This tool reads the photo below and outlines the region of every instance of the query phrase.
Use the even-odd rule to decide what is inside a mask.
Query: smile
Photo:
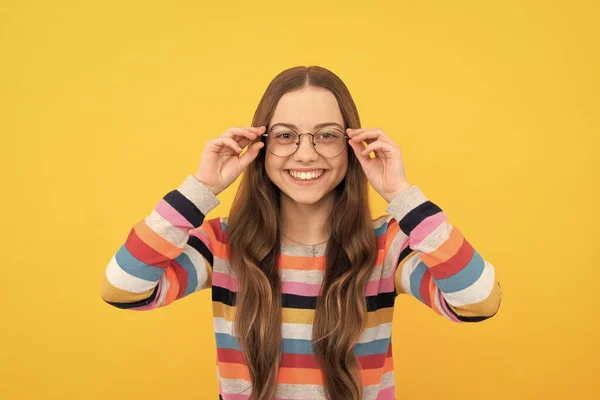
[[[285,170],[287,175],[296,183],[304,184],[309,183],[315,183],[321,180],[322,176],[328,171],[323,169],[313,170],[314,171],[305,172],[294,170]]]

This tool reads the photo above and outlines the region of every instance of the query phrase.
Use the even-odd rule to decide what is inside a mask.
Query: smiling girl
[[[361,128],[357,108],[345,84],[333,72],[318,66],[289,68],[275,77],[260,100],[250,127],[233,127],[206,143],[197,171],[161,199],[151,213],[132,228],[126,240],[107,265],[100,294],[107,303],[127,310],[151,310],[203,289],[211,289],[215,331],[220,399],[270,400],[275,399],[383,400],[395,399],[394,372],[391,336],[393,309],[397,294],[413,296],[436,313],[454,322],[478,322],[494,316],[500,307],[501,293],[493,266],[478,253],[457,228],[449,223],[446,214],[406,178],[401,149],[381,128]],[[242,174],[240,185],[228,216],[205,219],[206,214],[221,202],[216,197]],[[386,214],[373,219],[368,198],[369,183],[387,202]]]

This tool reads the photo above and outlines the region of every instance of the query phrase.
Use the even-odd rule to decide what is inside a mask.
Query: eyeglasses
[[[343,152],[347,145],[348,136],[340,129],[331,127],[321,129],[314,133],[298,133],[292,129],[288,128],[279,128],[277,127],[267,133],[262,134],[266,139],[266,146],[269,151],[276,156],[281,157],[287,157],[293,155],[299,147],[302,135],[310,135],[312,139],[311,142],[313,149],[320,155],[326,158],[330,158],[338,156]]]

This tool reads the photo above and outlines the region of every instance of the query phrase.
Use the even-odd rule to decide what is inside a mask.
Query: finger
[[[348,134],[348,135],[352,137],[354,135],[359,134],[364,132],[377,130],[380,128],[347,128],[346,131]]]
[[[352,131],[348,132],[348,136],[350,136],[351,140],[359,141],[364,141],[368,144],[373,143],[377,138],[386,142],[393,143],[393,142],[381,129],[377,128],[373,128],[362,132],[357,133]]]
[[[264,145],[264,143],[262,142],[257,142],[250,146],[246,152],[239,157],[239,159],[240,165],[242,169],[246,169],[249,164],[255,159],[258,154],[260,150]]]
[[[238,144],[236,141],[229,137],[220,137],[213,140],[213,143],[223,149],[228,148],[239,154],[242,150],[242,149]]]
[[[376,140],[378,139],[387,142],[391,142],[391,140],[387,137],[386,136],[381,134],[379,130],[371,130],[373,131],[368,131],[352,136],[351,135],[351,140],[358,142],[364,141],[368,144],[372,143]]]
[[[388,143],[384,142],[380,140],[378,140],[366,146],[360,153],[368,156],[368,155],[376,150],[380,150],[380,153],[376,152],[376,156],[380,157],[387,156],[394,154],[394,150],[392,146]]]
[[[365,148],[362,143],[359,143],[350,141],[347,143],[349,143],[354,152],[354,153],[363,167],[365,167],[367,162],[369,162],[370,158],[368,154],[366,155],[365,155],[361,153],[364,148]]]
[[[231,127],[223,133],[222,137],[231,137],[238,143],[246,138],[252,140],[261,135],[265,128],[261,127]],[[247,145],[247,141],[243,146]]]

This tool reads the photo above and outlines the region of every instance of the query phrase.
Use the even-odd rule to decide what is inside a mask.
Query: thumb
[[[241,166],[244,171],[247,167],[256,157],[261,148],[264,146],[264,142],[257,142],[252,145],[246,152],[239,157],[239,161]]]

